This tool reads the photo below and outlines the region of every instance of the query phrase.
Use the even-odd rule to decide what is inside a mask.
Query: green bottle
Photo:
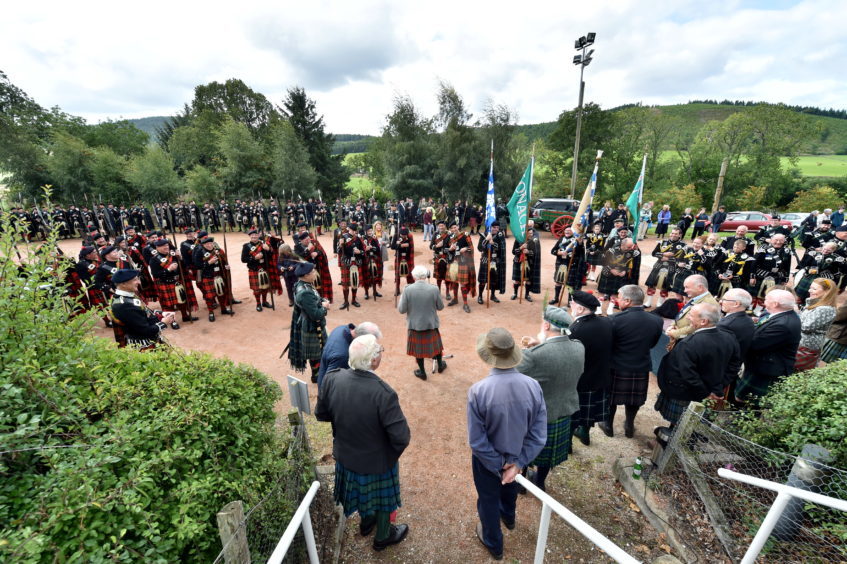
[[[639,455],[635,461],[633,468],[632,478],[636,480],[640,480],[642,472],[642,459]]]

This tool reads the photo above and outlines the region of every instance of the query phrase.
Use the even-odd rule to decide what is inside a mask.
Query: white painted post
[[[549,528],[549,524],[551,516],[551,510],[550,506],[543,502],[536,547],[536,550],[534,560],[534,564],[543,564],[547,541]]]
[[[268,560],[268,564],[280,564],[285,556],[297,532],[302,524],[305,540],[311,563],[318,564],[318,560],[313,532],[310,520],[309,507],[317,492],[320,486],[320,481],[314,481],[298,507],[288,526],[284,532],[279,542]]]
[[[303,519],[302,524],[305,542],[310,561],[311,564],[319,564],[319,562],[313,530],[311,521],[310,512],[307,506]]]

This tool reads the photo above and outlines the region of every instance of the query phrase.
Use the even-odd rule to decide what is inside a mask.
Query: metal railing
[[[555,512],[568,523],[616,562],[628,564],[638,564],[640,561],[631,556],[602,534],[562,505],[557,501],[521,475],[516,475],[516,481],[530,493],[539,499],[543,503],[534,560],[534,564],[543,564],[547,541],[551,512]]]
[[[311,564],[318,564],[319,562],[314,534],[313,532],[309,508],[320,486],[320,481],[314,481],[300,504],[276,547],[268,560],[268,564],[280,564],[285,556],[301,524],[309,559]]]
[[[717,472],[720,477],[729,479],[777,492],[777,496],[759,528],[753,540],[742,559],[741,564],[753,564],[758,556],[790,501],[795,498],[847,512],[847,500],[838,499],[786,485],[758,478],[721,468]]]

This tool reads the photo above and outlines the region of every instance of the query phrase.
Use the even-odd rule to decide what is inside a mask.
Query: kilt
[[[547,439],[543,448],[539,454],[531,464],[536,466],[553,467],[567,460],[572,441],[571,422],[570,416],[565,416],[553,421],[547,423]]]
[[[176,311],[182,307],[184,307],[188,304],[179,304],[177,299],[176,286],[176,282],[164,282],[156,279],[155,284],[155,289],[159,299],[159,303],[162,309],[166,311]]]
[[[843,345],[827,338],[821,350],[820,360],[824,362],[829,363],[844,359],[847,359],[847,345]]]
[[[615,296],[621,287],[630,283],[630,280],[628,276],[615,276],[610,273],[609,269],[604,268],[598,282],[598,293],[605,295]]]
[[[809,293],[809,289],[814,280],[819,277],[816,275],[808,275],[803,277],[795,287],[794,290],[796,295],[804,301],[808,298]]]
[[[595,266],[603,266],[603,256],[604,252],[602,247],[595,252],[586,252],[586,260],[587,264]]]
[[[602,390],[598,391],[578,391],[580,410],[571,416],[571,425],[573,428],[582,427],[590,428],[596,422],[603,422],[608,420],[608,394],[607,390]]]
[[[340,462],[336,461],[334,492],[335,501],[343,506],[345,516],[348,517],[357,511],[361,517],[369,516],[378,511],[391,513],[401,506],[399,475],[399,465],[395,464],[393,468],[383,474],[360,474],[345,468]]]
[[[566,285],[578,291],[582,286],[582,281],[587,272],[587,264],[581,259],[574,259],[569,270],[567,272],[567,276]],[[557,261],[554,270],[554,284],[556,281],[556,274],[561,266],[564,265],[567,269],[568,261],[561,262]]]
[[[367,287],[382,286],[383,276],[383,262],[375,258],[371,258],[366,265],[364,269],[364,274],[363,278],[367,281]],[[375,269],[375,273],[370,270]]]
[[[649,383],[649,372],[642,372],[644,373],[617,371],[612,368],[612,381],[609,405],[620,405],[641,406],[646,402]]]
[[[470,295],[475,295],[476,272],[473,257],[464,257],[458,260],[458,283],[463,286],[470,285],[473,290]]]
[[[690,400],[678,400],[669,398],[664,394],[660,392],[654,407],[666,420],[674,424],[678,422],[690,403]]]
[[[436,280],[444,280],[447,278],[447,274],[448,264],[446,260],[438,258],[435,258],[434,269],[433,275]]]
[[[673,278],[671,285],[670,290],[680,295],[684,295],[684,282],[687,277],[696,273],[691,270],[687,269],[679,269],[674,273]]]
[[[216,302],[219,296],[216,294],[214,280],[215,279],[203,277],[198,283],[198,287],[203,295],[203,298],[210,310],[213,309]],[[224,296],[220,297],[224,299]]]
[[[759,377],[749,372],[745,371],[738,383],[735,392],[736,397],[743,400],[745,396],[762,396],[767,393],[773,381],[764,377]]]
[[[494,290],[498,290],[502,293],[505,292],[506,282],[506,264],[504,260],[498,261],[492,259],[492,285]],[[479,271],[477,277],[477,283],[481,285],[487,284],[488,280],[488,271],[487,256],[484,252],[479,267]]]
[[[675,268],[674,263],[666,261],[657,261],[653,267],[645,282],[646,286],[654,288],[658,287],[658,281],[660,272],[663,268],[667,270],[667,274],[661,287],[657,289],[664,290],[670,290],[674,278]]]
[[[814,369],[821,355],[821,350],[813,350],[802,346],[798,348],[794,368],[795,372],[799,372]]]
[[[102,290],[91,287],[88,287],[87,294],[87,300],[88,304],[87,309],[96,309],[109,304]]]
[[[196,276],[192,277],[188,272],[184,277],[185,281],[185,287],[189,309],[189,310],[193,311],[197,310],[199,306],[197,298],[194,289],[194,285],[192,281],[196,280]]]
[[[253,293],[259,293],[266,292],[270,290],[270,286],[265,289],[260,288],[259,271],[248,270],[249,286]],[[268,281],[270,283],[270,276]]]
[[[422,359],[433,358],[443,353],[443,347],[439,330],[435,329],[419,331],[409,329],[407,336],[407,355]]]
[[[340,281],[343,288],[351,288],[351,264],[342,263],[340,267],[341,277]],[[359,272],[359,279],[357,288],[361,288],[366,286],[367,279],[366,281],[364,270],[362,266],[357,265]]]

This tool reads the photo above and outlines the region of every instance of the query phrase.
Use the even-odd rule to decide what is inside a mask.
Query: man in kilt
[[[270,293],[274,293],[280,297],[283,292],[282,280],[277,266],[279,262],[279,250],[284,241],[281,235],[277,236],[273,232],[269,232],[259,229],[260,240],[268,248],[265,259],[266,269],[270,283]],[[273,307],[273,300],[270,305]]]
[[[716,256],[717,262],[712,263],[712,273],[717,278],[718,284],[716,294],[718,300],[728,291],[734,288],[747,289],[754,270],[755,260],[753,255],[747,253],[747,243],[741,239],[736,239],[729,251],[723,251]]]
[[[162,341],[161,332],[169,323],[174,324],[174,312],[163,313],[150,310],[144,301],[137,296],[140,284],[138,271],[130,269],[120,269],[111,277],[116,285],[116,289],[111,305],[111,313],[114,321],[115,339],[123,346],[129,346],[142,350],[152,350]]]
[[[382,252],[380,240],[375,236],[371,225],[367,225],[363,242],[365,254],[364,262],[364,266],[366,285],[364,286],[365,294],[365,300],[370,299],[369,290],[372,289],[374,300],[379,297],[382,297],[377,288],[381,288],[383,280],[384,265],[382,257]]]
[[[184,283],[189,305],[189,311],[199,311],[199,305],[194,287],[194,283],[197,279],[197,272],[194,261],[194,256],[196,252],[200,247],[197,237],[197,232],[190,228],[186,228],[185,233],[186,238],[180,245],[178,257],[182,265]]]
[[[314,286],[317,275],[314,263],[302,262],[294,269],[298,280],[295,286],[294,304],[292,315],[288,353],[289,360],[293,368],[299,372],[305,371],[306,365],[310,364],[312,381],[317,382],[321,355],[327,339],[326,326],[326,318],[329,302],[326,298],[322,298]]]
[[[593,281],[597,279],[594,273],[597,266],[600,266],[602,271],[603,261],[603,257],[605,250],[606,237],[602,232],[602,227],[599,222],[595,222],[592,227],[592,232],[586,236],[585,243],[585,259],[588,266],[588,280]]]
[[[570,327],[571,337],[581,342],[585,348],[585,357],[584,370],[579,380],[577,388],[579,399],[579,411],[572,416],[571,422],[573,434],[586,446],[590,445],[589,433],[594,424],[606,421],[608,417],[608,393],[611,383],[612,326],[610,319],[595,314],[600,305],[599,300],[592,294],[582,291],[576,291],[571,294],[571,313],[574,320]]]
[[[649,308],[652,304],[653,297],[658,289],[659,297],[656,303],[656,307],[661,306],[671,289],[677,263],[684,253],[686,245],[681,238],[681,231],[677,226],[671,229],[669,238],[658,242],[652,253],[657,260],[646,280],[647,292],[647,299],[643,306]]]
[[[495,289],[501,294],[505,293],[506,279],[506,247],[505,236],[500,230],[500,225],[499,221],[492,221],[489,232],[484,237],[481,233],[477,247],[480,254],[479,272],[477,279],[479,286],[479,294],[477,300],[478,304],[484,304],[483,294],[487,285],[489,289],[489,300],[499,304]],[[488,284],[489,264],[492,277],[492,284]]]
[[[324,250],[318,240],[312,238],[310,233],[305,228],[305,224],[303,224],[302,231],[298,234],[296,243],[294,249],[295,254],[305,261],[315,265],[316,272],[315,287],[323,298],[332,303],[333,299],[333,288],[332,281],[329,269],[328,258]]]
[[[100,250],[100,256],[102,260],[95,272],[93,279],[94,286],[102,292],[108,304],[110,303],[116,287],[112,281],[112,276],[119,270],[128,268],[127,263],[121,259],[121,252],[119,248],[112,245],[109,245]]]
[[[230,292],[229,267],[224,251],[218,247],[212,237],[206,236],[201,241],[201,246],[194,255],[195,267],[198,273],[198,286],[201,291],[209,313],[209,321],[214,322],[216,318],[214,312],[219,302],[222,314],[234,315],[229,299]]]
[[[551,249],[551,254],[556,257],[553,279],[555,286],[555,294],[549,304],[558,306],[560,302],[560,296],[564,286],[568,286],[573,290],[580,290],[586,270],[584,258],[585,248],[581,243],[580,238],[575,236],[571,227],[566,227],[564,232]]]
[[[336,461],[334,494],[336,502],[342,505],[346,517],[358,512],[360,516],[360,533],[366,537],[376,528],[372,549],[379,551],[400,542],[407,536],[409,528],[406,524],[394,525],[390,523],[390,514],[401,506],[399,476],[399,459],[410,442],[410,429],[400,406],[396,392],[374,372],[379,368],[383,349],[374,335],[364,335],[355,338],[349,346],[349,369],[338,369],[327,373],[320,388],[315,413],[317,420],[331,422],[333,431],[333,453]]]
[[[571,415],[579,410],[578,382],[584,370],[585,348],[580,342],[569,338],[567,331],[573,320],[564,308],[549,306],[544,309],[540,338],[526,337],[522,338],[523,358],[515,370],[538,381],[542,389],[547,412],[547,438],[544,447],[531,463],[537,470],[528,474],[528,479],[545,492],[545,480],[551,469],[568,459],[572,441]]]
[[[847,260],[835,252],[837,244],[831,241],[824,244],[820,250],[812,249],[807,250],[799,264],[800,271],[798,272],[799,280],[794,289],[799,303],[804,304],[809,295],[809,288],[816,278],[826,278],[832,280],[842,289],[844,288],[845,273],[847,275]]]
[[[333,231],[333,241],[332,246],[333,254],[337,259],[339,267],[341,267],[342,259],[342,254],[340,251],[340,241],[347,233],[347,220],[339,219],[337,227]]]
[[[367,287],[367,275],[363,267],[365,250],[363,241],[359,236],[357,223],[352,222],[348,225],[347,232],[341,235],[338,241],[338,250],[341,275],[341,282],[344,300],[339,310],[349,309],[351,302],[354,307],[361,307],[356,298],[358,289],[361,285]],[[347,301],[352,296],[352,302]]]
[[[460,232],[458,224],[453,223],[450,228],[451,236],[448,242],[448,258],[450,262],[448,269],[448,279],[453,285],[453,299],[446,305],[450,306],[458,304],[458,294],[461,289],[463,303],[463,309],[466,313],[470,313],[470,308],[467,302],[468,293],[475,297],[476,293],[475,281],[476,277],[472,238],[467,232]]]
[[[681,297],[685,295],[684,282],[687,277],[696,274],[704,275],[709,280],[709,270],[710,266],[703,245],[702,238],[698,237],[691,240],[691,244],[686,246],[677,261],[673,278],[671,285],[671,290],[676,294]]]
[[[415,281],[412,277],[411,272],[414,267],[414,244],[413,237],[407,227],[400,227],[392,240],[390,245],[391,249],[395,250],[395,259],[394,263],[395,273],[395,296],[400,296],[400,286],[401,278],[405,278],[407,284],[411,284]]]
[[[174,312],[178,310],[182,313],[182,322],[192,322],[199,319],[191,315],[190,304],[183,281],[186,277],[182,271],[176,251],[172,250],[167,239],[159,239],[156,246],[157,253],[150,266],[161,310]],[[173,321],[170,326],[175,330],[180,328],[177,322]]]
[[[791,255],[789,250],[786,246],[786,236],[781,233],[776,233],[769,238],[770,244],[765,243],[755,255],[755,270],[751,282],[751,293],[754,298],[754,311],[761,312],[763,308],[765,296],[771,288],[777,285],[784,285],[788,281],[791,268]]]
[[[524,242],[520,244],[516,237],[512,247],[513,261],[513,270],[512,274],[513,290],[512,300],[516,300],[522,284],[524,291],[523,297],[528,303],[533,301],[531,293],[541,293],[540,272],[540,243],[532,227],[527,227]]]
[[[153,301],[158,301],[153,277],[149,269],[150,265],[145,258],[143,254],[143,250],[147,244],[146,238],[137,232],[135,227],[131,225],[125,228],[126,253],[133,263],[139,270],[142,283],[141,298],[148,302]]]
[[[401,314],[407,314],[407,355],[415,357],[418,367],[414,372],[415,376],[423,380],[428,379],[424,365],[424,359],[432,359],[439,373],[443,372],[447,365],[442,359],[443,347],[439,330],[439,320],[437,312],[443,309],[444,305],[438,288],[428,283],[429,272],[424,266],[418,266],[413,269],[412,274],[415,282],[405,287],[399,301],[398,310]]]
[[[603,300],[608,301],[607,315],[611,315],[614,311],[614,303],[613,298],[622,286],[633,283],[637,276],[641,261],[640,251],[631,239],[622,240],[620,247],[610,249],[605,252],[603,261],[604,265],[598,283],[598,293],[603,296]],[[598,313],[602,312],[602,303],[599,308]]]
[[[276,261],[271,260],[270,245],[261,240],[259,230],[251,229],[248,233],[250,240],[242,246],[241,261],[247,265],[249,285],[256,301],[256,310],[260,313],[264,307],[272,308],[272,304],[268,302],[268,294],[271,288],[270,272],[274,271]]]
[[[81,301],[82,306],[84,310],[102,310],[109,303],[103,292],[94,282],[94,275],[97,271],[99,266],[98,254],[96,248],[92,245],[82,247],[79,253],[79,259],[76,264],[75,269],[85,290],[85,294]],[[105,313],[102,318],[107,328],[112,326],[111,317]]]
[[[445,296],[449,301],[450,295],[451,283],[447,280],[448,268],[449,264],[448,255],[449,240],[451,233],[447,230],[445,220],[438,220],[436,226],[436,232],[430,243],[430,249],[433,250],[433,272],[439,292],[444,281],[446,289]]]
[[[634,436],[634,423],[638,410],[646,402],[649,383],[649,373],[651,369],[651,350],[658,342],[662,334],[663,324],[661,317],[645,311],[643,304],[645,293],[638,285],[625,285],[618,290],[617,300],[621,312],[610,317],[612,325],[611,374],[611,385],[608,418],[604,421],[598,423],[598,427],[609,437],[614,436],[614,420],[618,405],[625,405],[624,433],[628,439]]]

